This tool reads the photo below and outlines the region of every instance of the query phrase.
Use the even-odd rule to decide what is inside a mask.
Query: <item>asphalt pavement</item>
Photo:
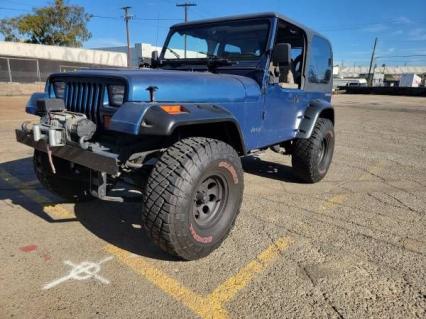
[[[145,235],[140,224],[141,204],[119,204],[97,201],[81,204],[65,203],[41,187],[32,171],[32,149],[15,142],[14,130],[23,120],[35,118],[24,113],[24,106],[28,97],[0,97],[0,318],[426,318],[426,98],[340,95],[333,98],[336,114],[336,144],[334,160],[328,175],[322,182],[312,185],[300,184],[292,173],[290,158],[268,151],[258,156],[244,158],[245,188],[243,204],[234,230],[220,248],[204,259],[188,262],[177,260],[161,252]]]

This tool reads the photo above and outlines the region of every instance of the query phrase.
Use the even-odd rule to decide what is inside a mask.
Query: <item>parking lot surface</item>
[[[291,173],[290,158],[269,151],[258,156],[243,159],[245,174],[244,200],[235,228],[221,247],[205,259],[188,262],[176,260],[163,253],[146,238],[139,220],[140,204],[117,204],[98,201],[75,205],[63,202],[42,188],[35,178],[32,169],[31,149],[14,141],[14,130],[24,119],[34,119],[23,112],[27,97],[0,97],[0,318],[303,318],[426,318],[426,98],[339,95],[333,101],[336,111],[336,144],[334,160],[327,176],[322,182],[312,185],[300,184]]]

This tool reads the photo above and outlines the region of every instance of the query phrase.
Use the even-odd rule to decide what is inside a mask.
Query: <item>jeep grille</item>
[[[65,107],[66,105],[67,110],[80,113],[84,113],[89,119],[98,124],[101,120],[100,119],[100,112],[99,110],[103,102],[104,91],[105,85],[101,83],[92,83],[72,80],[66,82],[64,97]]]

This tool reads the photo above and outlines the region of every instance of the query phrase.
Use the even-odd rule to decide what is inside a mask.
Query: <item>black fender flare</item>
[[[226,109],[217,105],[211,104],[180,104],[184,108],[185,112],[178,114],[169,114],[162,109],[161,109],[160,105],[152,105],[145,113],[140,128],[139,134],[144,135],[149,135],[170,136],[177,128],[194,125],[222,123],[229,123],[235,127],[238,133],[239,142],[241,146],[243,154],[246,154],[246,150],[243,136],[240,125],[235,117]]]
[[[325,100],[318,99],[310,102],[308,107],[303,115],[297,131],[296,138],[306,139],[310,138],[318,118],[321,117],[321,114],[326,114],[329,119],[334,123],[334,109],[331,104],[331,103]]]

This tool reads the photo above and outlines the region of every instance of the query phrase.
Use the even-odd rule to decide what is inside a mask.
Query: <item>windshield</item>
[[[213,58],[233,60],[257,60],[262,56],[265,51],[267,43],[269,30],[269,20],[253,20],[251,21],[232,21],[202,26],[192,26],[182,27],[173,31],[162,53],[162,59],[169,60],[196,59]]]

